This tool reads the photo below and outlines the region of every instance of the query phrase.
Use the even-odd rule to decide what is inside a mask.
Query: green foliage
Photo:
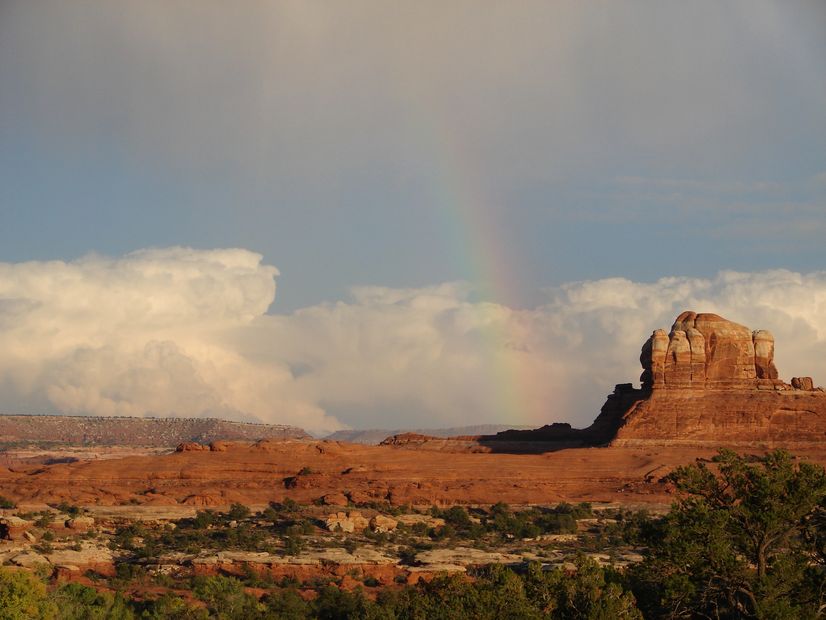
[[[193,591],[196,597],[204,602],[213,616],[221,620],[230,620],[234,619],[243,620],[258,617],[262,609],[255,598],[246,593],[240,581],[231,577],[215,576],[213,577],[197,577],[193,582]]]
[[[207,620],[209,617],[209,612],[205,609],[191,606],[177,596],[167,593],[157,599],[143,602],[137,605],[141,609],[140,618],[143,620]]]
[[[217,516],[215,512],[210,510],[206,510],[204,511],[197,511],[195,516],[191,522],[192,527],[196,529],[205,529],[217,522]]]
[[[121,582],[128,583],[136,581],[143,581],[146,577],[146,570],[143,565],[126,562],[118,562],[116,565],[116,579]]]
[[[69,583],[61,586],[51,594],[51,599],[56,605],[59,611],[58,616],[61,620],[130,620],[135,618],[135,614],[121,595],[114,595],[99,592],[93,588],[74,583]]]
[[[229,512],[227,514],[227,518],[231,520],[241,521],[249,517],[251,513],[250,509],[246,506],[242,504],[238,503],[233,503],[230,508]]]
[[[17,507],[16,503],[14,501],[3,496],[0,496],[0,509],[13,509]]]
[[[266,596],[262,601],[269,615],[279,620],[302,620],[310,617],[311,606],[299,596],[294,590],[289,589],[283,591],[274,593]]]
[[[300,511],[300,505],[294,500],[290,498],[286,498],[283,502],[277,505],[281,512],[285,512],[292,513]]]
[[[430,510],[433,517],[442,518],[445,522],[445,526],[428,530],[428,535],[435,540],[458,537],[473,539],[479,539],[484,535],[485,531],[483,526],[472,519],[465,508],[458,506],[454,506],[448,509],[441,510],[435,507]]]
[[[37,618],[47,620],[56,618],[57,609],[55,605],[48,599],[45,584],[30,573],[22,571],[0,568],[0,620],[27,620]]]
[[[566,504],[561,504],[553,509],[534,508],[513,513],[508,505],[500,502],[492,506],[486,521],[486,526],[489,531],[496,533],[505,538],[534,538],[542,534],[574,533],[577,531],[576,518],[583,518],[591,514],[590,505],[581,505],[577,507]]]
[[[112,541],[112,548],[131,552],[134,558],[152,558],[165,552],[178,551],[189,553],[197,553],[205,549],[225,550],[229,549],[262,551],[268,548],[266,531],[247,522],[242,522],[236,527],[229,527],[228,515],[221,518],[215,513],[210,511],[199,511],[193,519],[182,519],[176,522],[176,529],[159,528],[150,529],[138,524],[132,524],[118,529]]]
[[[575,520],[593,517],[592,505],[588,502],[584,502],[574,505],[569,504],[565,502],[562,502],[555,507],[554,512],[560,514],[567,514],[572,516]]]
[[[647,615],[681,617],[708,615],[716,617],[797,618],[815,617],[817,609],[823,609],[826,582],[822,568],[812,564],[818,550],[813,545],[818,528],[822,541],[823,529],[813,524],[826,495],[826,474],[822,467],[804,462],[798,463],[785,451],[776,451],[759,458],[748,458],[724,449],[716,460],[717,473],[702,462],[678,469],[670,476],[681,495],[669,515],[647,533],[649,549],[645,562],[632,571],[633,588]]]
[[[318,597],[313,601],[311,617],[321,620],[337,620],[353,618],[365,618],[370,617],[373,604],[363,596],[363,592],[359,589],[352,593],[332,586],[327,586],[321,590]]]
[[[39,553],[44,554],[50,554],[54,552],[54,547],[50,542],[46,541],[32,545],[32,548]]]
[[[304,543],[299,537],[295,536],[291,536],[289,537],[285,537],[283,541],[284,545],[284,551],[285,555],[295,556],[300,554],[304,547]]]
[[[55,509],[72,517],[77,517],[82,513],[82,509],[75,505],[71,505],[65,502],[61,502],[54,506]]]
[[[529,564],[525,585],[529,598],[546,617],[565,619],[633,619],[642,618],[632,594],[624,590],[611,573],[604,570],[593,560],[580,555],[575,562],[575,571],[570,575],[560,570],[544,571],[538,563]]]
[[[528,598],[522,579],[510,570],[499,565],[495,565],[483,570],[473,582],[463,576],[455,575],[437,578],[429,583],[421,583],[414,587],[409,587],[397,593],[390,591],[383,592],[378,599],[378,604],[390,613],[388,617],[403,618],[425,618],[435,620],[493,620],[501,618],[538,619],[543,617]]]

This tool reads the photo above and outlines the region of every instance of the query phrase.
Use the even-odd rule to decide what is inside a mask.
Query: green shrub
[[[242,504],[238,503],[233,503],[230,508],[229,512],[227,514],[227,518],[231,520],[241,521],[249,517],[251,513],[250,509],[246,506]]]
[[[285,537],[283,541],[284,545],[284,554],[292,556],[299,555],[303,549],[304,545],[303,541],[299,538],[295,536],[291,536],[289,537]]]
[[[0,620],[12,620],[41,619],[48,620],[56,618],[57,609],[53,602],[48,598],[45,584],[30,573],[23,571],[0,568]]]
[[[231,577],[217,576],[210,577],[198,577],[193,580],[193,592],[195,596],[206,604],[210,612],[220,618],[233,618],[244,619],[257,617],[263,609],[256,599],[245,592],[242,583],[237,579]]]
[[[66,514],[71,517],[75,517],[79,516],[82,512],[81,508],[75,505],[71,505],[65,502],[61,502],[55,506],[54,506],[58,511]]]
[[[115,595],[99,592],[93,588],[75,583],[69,583],[61,586],[49,596],[59,611],[58,616],[60,620],[132,620],[135,615],[126,600],[119,594]]]
[[[825,583],[823,566],[826,532],[826,472],[820,465],[796,461],[788,452],[778,450],[761,457],[740,455],[728,450],[721,450],[712,470],[703,462],[678,468],[669,477],[677,489],[678,497],[669,514],[647,530],[645,561],[631,569],[631,580],[641,607],[652,617],[684,615],[699,617],[813,618],[823,614]]]

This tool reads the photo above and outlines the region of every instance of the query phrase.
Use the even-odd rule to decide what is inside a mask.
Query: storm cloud
[[[117,258],[91,255],[75,261],[0,263],[0,410],[11,413],[55,412],[98,415],[211,416],[294,424],[318,433],[349,427],[451,426],[489,422],[539,425],[553,421],[588,424],[615,383],[637,380],[639,347],[653,329],[668,326],[683,309],[718,313],[749,326],[773,330],[777,341],[777,362],[783,377],[810,375],[823,384],[826,373],[826,272],[804,274],[781,270],[751,273],[723,272],[710,279],[671,277],[648,283],[615,278],[571,283],[546,291],[546,302],[528,310],[476,301],[467,283],[448,283],[420,288],[359,287],[344,300],[302,308],[289,314],[270,314],[278,270],[262,262],[260,255],[243,249],[203,250],[168,248],[143,250]]]

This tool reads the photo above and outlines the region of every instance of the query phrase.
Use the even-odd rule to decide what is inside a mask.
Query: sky
[[[826,4],[820,1],[642,2],[297,2],[0,0],[0,411],[108,415],[206,415],[295,424],[319,433],[341,428],[590,422],[614,384],[639,378],[638,348],[654,328],[668,327],[680,310],[715,311],[745,324],[774,331],[781,375],[804,374],[826,384]]]

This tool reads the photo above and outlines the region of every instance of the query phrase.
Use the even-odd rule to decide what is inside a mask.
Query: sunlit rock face
[[[811,377],[793,377],[789,383],[780,380],[774,362],[775,342],[772,334],[764,329],[755,331],[714,314],[687,311],[678,315],[669,332],[656,329],[642,347],[640,359],[643,370],[640,389],[629,383],[619,384],[608,397],[595,421],[587,429],[576,429],[564,424],[554,424],[530,431],[509,431],[496,435],[497,440],[544,441],[564,445],[681,445],[702,446],[809,447],[826,445],[826,392],[815,384]]]
[[[811,377],[794,377],[789,384],[781,380],[774,362],[775,343],[772,334],[764,329],[755,331],[714,314],[686,311],[679,315],[668,333],[659,328],[643,345],[640,359],[643,368],[641,389],[630,392],[624,387],[624,398],[610,397],[594,426],[616,429],[612,441],[613,445],[661,444],[746,445],[787,446],[821,444],[826,442],[826,393],[815,385]]]
[[[746,327],[714,314],[699,314],[688,311],[679,315],[668,334],[662,329],[656,330],[643,346],[640,360],[643,366],[642,383],[645,390],[668,388],[723,389],[751,389],[758,385],[771,388],[784,388],[774,364],[774,339],[771,333],[765,330],[752,331]]]

